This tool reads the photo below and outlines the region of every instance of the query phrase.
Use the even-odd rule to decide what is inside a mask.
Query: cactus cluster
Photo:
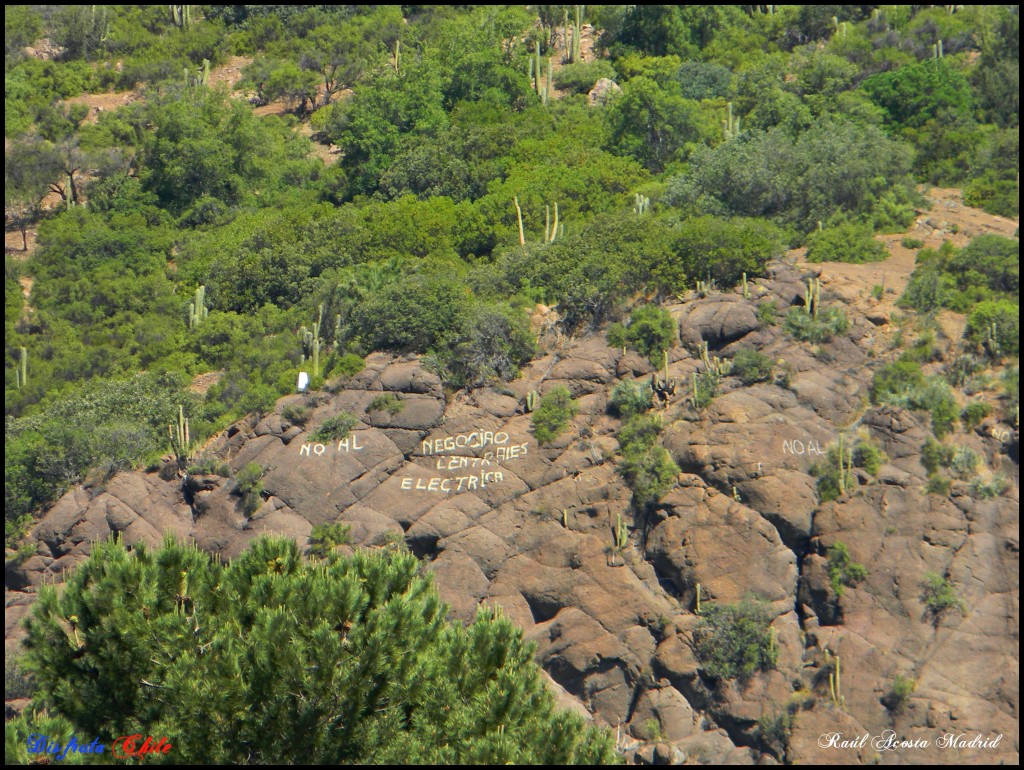
[[[581,21],[583,10],[583,6],[577,5],[574,8],[574,21],[572,27],[570,28],[567,8],[563,8],[563,39],[565,42],[565,54],[563,58],[563,63],[574,63],[581,60],[581,42],[582,38],[581,27]]]
[[[728,375],[732,369],[732,362],[715,356],[713,357],[709,355],[709,347],[708,342],[702,340],[699,350],[701,360],[705,367],[706,371],[716,378]]]
[[[181,29],[186,29],[190,26],[191,20],[191,5],[170,5],[172,23],[177,27]]]
[[[717,291],[717,285],[715,280],[710,278],[706,282],[696,278],[696,291],[698,296],[702,298],[707,297],[713,294]]]
[[[816,318],[818,314],[820,302],[820,280],[816,277],[808,280],[805,292],[805,311],[808,315],[812,315]]]
[[[321,348],[323,341],[320,337],[321,324],[323,313],[323,305],[320,305],[318,321],[313,324],[312,330],[307,329],[304,325],[300,330],[300,335],[304,349],[303,360],[311,360],[312,374],[314,378],[319,376],[319,357]]]
[[[639,192],[634,195],[634,205],[633,209],[635,214],[641,215],[649,211],[650,205],[650,201],[649,197],[641,195]]]
[[[529,413],[534,411],[538,405],[540,400],[539,394],[534,389],[526,395],[525,406],[525,411]]]
[[[739,136],[740,132],[740,119],[738,116],[734,117],[732,101],[727,104],[727,116],[723,121],[723,128],[725,140],[730,140]]]
[[[543,105],[547,105],[550,95],[550,91],[553,78],[551,58],[547,59],[546,78],[542,87],[541,82],[541,77],[543,69],[540,51],[540,43],[538,40],[535,44],[534,56],[529,58],[529,77],[533,81],[534,89],[540,98]]]
[[[191,443],[189,429],[189,422],[188,418],[184,417],[183,406],[179,405],[179,413],[177,423],[168,425],[172,451],[179,460],[183,460],[188,457]]]
[[[208,317],[208,309],[205,305],[205,285],[201,285],[196,289],[193,301],[189,305],[188,317],[190,328],[195,328],[204,320]]]
[[[202,64],[198,71],[194,72],[188,67],[183,68],[183,74],[184,82],[187,87],[205,87],[209,85],[210,67],[210,63],[208,59],[203,59]]]
[[[839,655],[832,657],[826,648],[825,655],[826,665],[829,665],[831,669],[829,673],[829,683],[830,697],[832,701],[836,706],[841,707],[845,705],[845,699],[841,692],[841,664]]]

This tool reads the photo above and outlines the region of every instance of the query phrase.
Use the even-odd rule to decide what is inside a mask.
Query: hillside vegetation
[[[917,182],[963,186],[966,202],[1004,216],[1017,214],[1019,14],[1008,7],[732,6],[588,7],[578,23],[572,7],[453,8],[324,6],[7,6],[5,10],[6,417],[5,509],[8,541],[71,484],[190,448],[248,412],[264,412],[308,370],[315,387],[372,351],[425,354],[450,388],[510,379],[536,352],[525,311],[537,303],[557,306],[564,332],[580,332],[622,317],[634,299],[664,300],[711,281],[719,290],[756,276],[788,247],[806,243],[828,255],[843,252],[824,238],[830,232],[896,232],[913,221]],[[991,271],[947,253],[925,260],[908,301],[921,310],[946,306],[971,315],[969,337],[981,344],[994,335],[1003,354],[1017,354],[1007,335],[1016,306],[1017,279],[997,264],[1010,245],[971,246],[993,256]],[[216,73],[231,58],[246,62],[234,91]],[[100,111],[89,98],[127,92],[124,106]],[[593,105],[585,94],[601,76],[618,84]]]

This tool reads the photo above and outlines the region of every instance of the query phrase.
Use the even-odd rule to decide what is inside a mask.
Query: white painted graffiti
[[[401,489],[408,490],[447,492],[460,492],[486,488],[490,484],[503,482],[504,478],[502,471],[491,471],[467,476],[447,477],[433,477],[429,479],[405,477],[401,481]]]
[[[336,448],[337,452],[361,451],[365,449],[365,445],[360,444],[358,435],[352,433],[351,435],[338,441]],[[320,443],[307,443],[301,445],[299,452],[299,456],[322,456],[327,450],[327,445]]]
[[[823,456],[825,453],[822,449],[817,441],[809,438],[806,442],[799,440],[783,440],[783,454],[808,455],[814,454]]]

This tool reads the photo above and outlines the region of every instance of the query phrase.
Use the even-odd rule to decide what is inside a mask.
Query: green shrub
[[[881,300],[884,296],[885,290],[884,286],[881,284],[877,284],[872,287],[871,294],[872,297],[877,300]]]
[[[653,305],[645,305],[634,310],[625,329],[624,335],[629,345],[647,357],[656,364],[660,363],[661,354],[670,348],[676,340],[676,323],[668,311]]]
[[[986,480],[980,477],[976,477],[971,481],[970,486],[971,492],[977,497],[981,499],[989,499],[997,497],[1003,494],[1009,488],[1010,483],[1004,476],[997,474]]]
[[[959,413],[949,385],[946,381],[938,377],[925,378],[920,365],[914,361],[901,359],[884,366],[875,372],[870,392],[873,403],[884,403],[914,409],[923,409],[932,413],[934,434],[940,438],[948,432]]]
[[[644,380],[625,380],[614,388],[611,395],[610,406],[613,412],[624,418],[643,413],[653,407],[653,394],[650,383]]]
[[[351,543],[351,525],[337,522],[314,525],[310,537],[311,542],[310,553],[320,558],[326,558],[331,551],[337,546]]]
[[[543,396],[540,404],[531,415],[535,437],[540,444],[548,444],[555,440],[562,431],[577,414],[578,408],[568,389],[562,386],[558,386]]]
[[[567,90],[577,93],[588,93],[599,80],[603,78],[612,79],[616,78],[616,71],[610,62],[605,59],[599,59],[592,62],[576,62],[565,65],[554,73],[554,85],[561,90]]]
[[[778,315],[778,311],[774,302],[767,301],[758,305],[756,313],[757,319],[762,326],[772,326],[777,323]]]
[[[252,461],[246,465],[236,473],[235,478],[238,493],[242,496],[243,508],[247,516],[251,516],[259,509],[263,502],[262,496],[264,491],[263,482],[264,468]]]
[[[707,371],[703,371],[694,374],[693,383],[691,387],[691,397],[694,407],[697,411],[701,411],[710,405],[716,395],[720,377],[713,372]]]
[[[897,676],[893,681],[889,690],[882,699],[883,705],[890,711],[897,714],[901,713],[913,693],[916,689],[917,683],[913,678]]]
[[[367,412],[380,411],[386,411],[390,416],[395,416],[401,412],[405,407],[405,403],[392,393],[384,393],[375,397],[367,407]]]
[[[311,410],[307,407],[300,404],[293,403],[287,405],[282,411],[282,417],[291,424],[303,427],[311,415]]]
[[[996,358],[1019,355],[1019,304],[1008,300],[982,302],[970,313],[964,333],[964,337],[979,346],[987,353]]]
[[[829,341],[836,335],[843,334],[848,330],[849,324],[844,312],[841,308],[835,307],[828,308],[818,316],[807,313],[804,308],[791,307],[785,318],[783,326],[784,330],[796,339],[814,344],[821,344]]]
[[[673,486],[680,471],[665,448],[657,444],[657,438],[662,428],[660,418],[652,415],[634,415],[623,427],[618,436],[622,458],[618,466],[619,473],[625,478],[633,493],[633,502],[638,509],[656,502]]]
[[[209,455],[205,455],[196,459],[186,470],[187,474],[192,475],[216,475],[225,478],[231,477],[230,469],[227,463],[214,456]]]
[[[757,670],[769,670],[775,668],[777,657],[777,646],[770,628],[772,619],[770,606],[762,600],[746,598],[739,603],[726,605],[716,604],[706,605],[697,628],[694,633],[694,651],[706,674],[718,680],[738,678],[742,680],[749,679]]]
[[[786,753],[789,749],[789,743],[794,721],[793,714],[788,711],[784,711],[780,713],[763,715],[758,721],[756,732],[757,737],[767,750],[780,759],[785,758]]]
[[[954,447],[942,444],[929,437],[922,448],[921,455],[921,462],[929,474],[933,474],[941,467],[949,467],[952,463],[956,451]]]
[[[746,385],[751,385],[758,382],[770,381],[773,377],[775,362],[771,357],[761,352],[750,349],[744,349],[737,352],[733,358],[731,374],[737,376]]]
[[[885,454],[878,445],[871,441],[867,440],[861,440],[855,445],[852,458],[854,466],[863,469],[872,476],[877,476],[880,467],[887,459]]]
[[[911,249],[921,249],[924,245],[924,241],[906,235],[902,240],[901,243],[904,248]]]
[[[867,578],[867,570],[863,565],[852,561],[847,546],[838,541],[828,550],[828,571],[831,585],[837,597],[842,597],[845,587],[853,587]]]
[[[311,441],[322,443],[335,440],[341,440],[347,437],[351,431],[359,422],[352,414],[345,412],[328,418],[309,436]]]
[[[331,377],[338,376],[351,377],[360,372],[365,366],[365,362],[360,356],[350,353],[340,357],[330,372]]]
[[[961,415],[961,419],[967,429],[972,429],[981,423],[981,421],[990,415],[992,411],[991,406],[985,402],[976,401],[968,404],[964,409]]]
[[[952,481],[936,473],[929,475],[925,490],[930,494],[935,494],[945,496],[949,494]]]
[[[808,240],[807,261],[812,262],[835,262],[862,263],[880,261],[888,258],[888,252],[883,243],[874,239],[870,227],[852,222],[842,222],[814,233]]]
[[[947,381],[952,387],[963,388],[972,376],[981,369],[981,362],[975,356],[968,354],[961,354],[946,366],[944,373]]]
[[[962,613],[964,609],[964,602],[959,597],[952,581],[934,572],[927,572],[922,587],[922,600],[925,604],[927,610],[937,622],[942,613],[949,609],[956,609]]]
[[[496,380],[507,381],[516,378],[521,368],[536,354],[536,344],[527,314],[520,309],[503,304],[484,304],[472,309],[466,317],[461,330],[445,349],[439,350],[439,356],[447,371],[446,382],[455,387],[476,387]]]

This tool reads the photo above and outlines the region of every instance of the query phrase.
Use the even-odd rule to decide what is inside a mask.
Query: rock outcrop
[[[117,532],[126,542],[158,545],[166,532],[230,559],[262,533],[285,535],[306,545],[316,524],[349,523],[354,546],[374,547],[401,539],[428,564],[454,619],[469,620],[481,603],[499,604],[537,646],[536,655],[560,696],[621,733],[620,745],[637,761],[739,763],[790,761],[839,764],[853,761],[950,762],[953,755],[935,743],[945,733],[1004,737],[992,750],[961,749],[956,761],[1016,763],[1018,756],[1019,523],[1016,467],[992,432],[963,439],[1015,481],[1004,495],[981,501],[958,481],[948,497],[928,493],[919,451],[930,433],[927,418],[895,407],[866,407],[872,370],[884,360],[871,335],[874,322],[859,314],[826,353],[757,322],[756,305],[768,301],[783,309],[802,302],[802,276],[781,264],[766,279],[752,282],[755,300],[733,292],[670,307],[690,348],[670,350],[668,375],[685,384],[702,365],[693,345],[704,341],[721,357],[750,346],[784,364],[791,377],[745,387],[726,375],[712,404],[698,413],[681,393],[664,411],[662,442],[683,470],[673,488],[652,508],[638,514],[616,465],[620,420],[608,412],[609,391],[622,380],[649,376],[654,367],[636,353],[609,348],[599,334],[575,340],[534,361],[508,386],[446,395],[438,378],[414,359],[372,354],[362,372],[319,393],[288,396],[272,414],[238,423],[206,450],[237,471],[251,462],[263,467],[263,503],[247,515],[233,480],[210,474],[164,480],[157,473],[118,473],[101,488],[73,488],[32,530],[37,554],[7,563],[6,640],[14,646],[39,584],[56,581],[87,557],[92,543]],[[710,680],[694,653],[697,585],[705,602],[731,603],[753,594],[768,602],[778,654],[776,668],[743,682]],[[834,502],[819,504],[814,467],[840,435],[857,429],[869,435],[887,455],[882,467]],[[548,447],[534,440],[524,396],[566,386],[580,404],[573,423]],[[879,736],[891,730],[902,739],[927,738],[930,747],[902,752],[830,748],[820,735]],[[839,542],[867,569],[867,578],[837,594],[829,571],[828,550]],[[962,608],[930,613],[921,588],[930,572],[950,578],[961,590]],[[323,421],[344,411],[357,420],[349,435],[328,441],[312,438]],[[916,688],[897,709],[887,697],[897,676],[915,680]],[[833,698],[827,677],[837,655],[842,662],[842,698]],[[382,392],[398,399],[394,411],[367,410]],[[301,426],[283,416],[289,404],[309,408]],[[786,723],[783,739],[770,737],[772,719]],[[615,544],[617,522],[627,524],[628,542]]]

